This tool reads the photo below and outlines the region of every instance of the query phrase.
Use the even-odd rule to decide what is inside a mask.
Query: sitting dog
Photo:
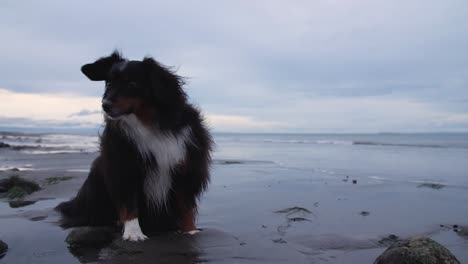
[[[141,61],[130,61],[122,57],[117,51],[108,56],[101,58],[93,63],[82,66],[81,70],[91,81],[105,81],[105,91],[102,99],[105,127],[100,137],[100,154],[93,162],[89,175],[74,199],[60,204],[55,208],[62,214],[61,225],[64,227],[113,225],[119,222],[123,227],[123,240],[140,241],[147,239],[146,234],[156,231],[178,230],[184,232],[190,232],[196,230],[195,224],[198,199],[209,183],[209,168],[211,160],[212,139],[199,110],[188,102],[187,96],[182,88],[183,80],[173,72],[148,56]]]

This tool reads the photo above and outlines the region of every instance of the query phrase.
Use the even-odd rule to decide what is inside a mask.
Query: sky
[[[0,129],[61,129],[65,130],[94,129],[102,123],[100,100],[104,87],[103,83],[89,81],[80,71],[80,66],[119,49],[128,59],[139,60],[148,55],[174,69],[187,80],[186,90],[194,104],[201,108],[211,129],[218,132],[307,133],[442,132],[468,132],[468,1],[403,0],[385,1],[376,0],[252,1],[243,0],[229,1],[120,1],[2,0],[0,4]]]

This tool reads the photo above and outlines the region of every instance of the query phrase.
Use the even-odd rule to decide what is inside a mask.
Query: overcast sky
[[[245,132],[413,132],[468,131],[468,1],[397,0],[309,1],[201,1],[44,1],[1,0],[0,5],[0,127],[17,127],[92,128],[101,123],[100,100],[104,83],[88,81],[80,71],[81,65],[111,53],[117,47],[128,59],[140,59],[148,54],[165,65],[174,66],[180,75],[188,77],[187,91],[192,101],[202,108],[212,128],[216,131]]]

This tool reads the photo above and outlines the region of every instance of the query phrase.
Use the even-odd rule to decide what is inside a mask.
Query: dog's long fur
[[[110,225],[120,222],[124,227],[124,239],[141,240],[146,238],[139,230],[140,226],[145,235],[154,231],[171,230],[189,231],[195,228],[194,223],[198,199],[209,183],[210,154],[212,149],[212,140],[199,111],[187,101],[187,97],[182,88],[183,82],[181,78],[151,58],[145,58],[141,61],[127,61],[117,51],[108,56],[102,58],[93,63],[84,65],[81,70],[90,80],[106,82],[106,90],[103,97],[103,107],[105,114],[105,127],[100,138],[100,154],[93,163],[88,177],[76,196],[72,200],[59,204],[56,208],[63,216],[61,221],[62,227]]]

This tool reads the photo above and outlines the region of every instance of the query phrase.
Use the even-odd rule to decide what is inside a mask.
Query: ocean
[[[214,163],[265,163],[270,164],[269,168],[272,172],[279,169],[297,171],[307,176],[309,171],[312,178],[354,178],[369,181],[393,181],[417,183],[422,182],[429,182],[468,188],[468,133],[401,134],[388,133],[374,134],[258,134],[214,133],[216,146],[214,156]],[[26,169],[46,169],[40,161],[39,155],[68,154],[89,154],[98,152],[98,136],[67,134],[27,134],[2,132],[0,136],[0,141],[11,146],[17,154],[12,157],[11,152],[0,152],[0,170],[6,170],[15,167]],[[63,168],[70,170],[87,170],[88,164],[76,164],[77,167]]]

